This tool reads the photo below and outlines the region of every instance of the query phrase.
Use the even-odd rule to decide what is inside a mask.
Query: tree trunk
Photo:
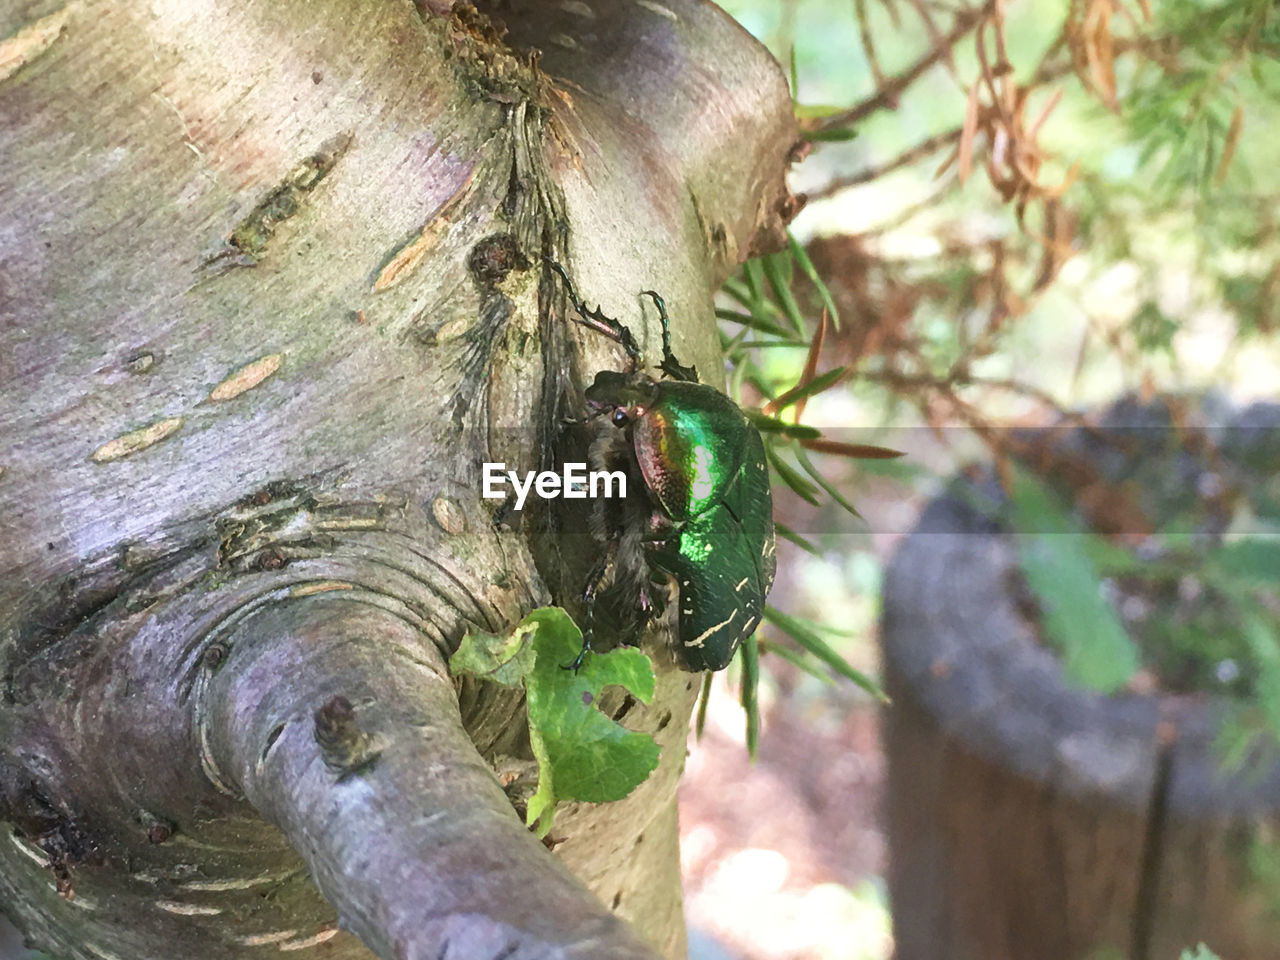
[[[1106,696],[1065,683],[1060,666],[1018,610],[1016,546],[975,511],[954,498],[933,502],[897,553],[885,577],[883,629],[885,687],[894,703],[886,713],[887,813],[897,956],[902,960],[1083,960],[1094,957],[1165,960],[1202,941],[1230,960],[1280,959],[1280,920],[1248,864],[1253,844],[1269,844],[1280,820],[1280,765],[1262,765],[1234,774],[1223,773],[1212,748],[1218,717],[1211,703],[1168,694]]]
[[[0,903],[36,947],[70,958],[259,958],[266,949],[329,957],[438,958],[645,957],[683,954],[674,799],[696,679],[659,657],[658,693],[648,707],[617,696],[605,706],[662,744],[661,766],[623,802],[561,809],[551,852],[522,826],[504,789],[530,761],[520,696],[450,677],[444,661],[468,625],[496,632],[546,602],[573,603],[594,549],[586,536],[557,530],[551,509],[517,511],[481,497],[479,464],[496,460],[523,471],[545,464],[593,369],[620,366],[620,351],[575,327],[544,255],[569,265],[582,292],[655,346],[657,326],[640,312],[639,289],[661,289],[673,313],[678,351],[706,371],[719,369],[711,293],[739,259],[776,245],[794,205],[781,180],[795,135],[786,88],[775,63],[719,10],[703,2],[510,4],[487,11],[429,1],[247,0],[236,4],[35,2],[0,8],[0,15],[0,480],[0,821]]]

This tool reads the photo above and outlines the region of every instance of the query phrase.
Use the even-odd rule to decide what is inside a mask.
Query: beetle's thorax
[[[598,373],[593,383],[585,392],[586,404],[595,413],[617,408],[632,411],[632,417],[640,416],[657,401],[659,393],[659,384],[643,373],[620,373],[606,370]]]

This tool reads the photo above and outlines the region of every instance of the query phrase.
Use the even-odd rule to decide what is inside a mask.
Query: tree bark
[[[468,625],[496,632],[545,602],[573,603],[592,545],[545,509],[522,515],[480,496],[481,461],[526,471],[547,463],[593,369],[620,366],[619,351],[574,327],[545,255],[570,265],[581,290],[655,348],[658,332],[636,293],[659,288],[672,309],[678,350],[705,373],[719,368],[711,293],[738,260],[777,244],[794,204],[781,180],[796,132],[777,65],[719,10],[702,2],[507,4],[483,12],[441,3],[251,0],[235,4],[35,2],[0,7],[0,467],[0,821],[0,903],[37,947],[71,958],[260,957],[264,949],[337,957],[642,957],[683,953],[673,801],[696,679],[673,668],[657,635],[658,693],[648,707],[614,695],[604,706],[663,746],[661,766],[623,802],[562,808],[550,852],[523,828],[502,785],[519,786],[530,759],[521,698],[505,690],[449,678],[444,660]]]

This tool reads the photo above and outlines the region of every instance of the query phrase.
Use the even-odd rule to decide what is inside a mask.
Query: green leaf
[[[829,685],[834,682],[828,671],[821,670],[805,652],[792,650],[783,644],[778,642],[763,640],[759,642],[759,649],[762,654],[771,656],[775,655],[788,662],[807,674],[824,683]]]
[[[755,314],[757,306],[765,301],[763,290],[764,278],[762,258],[756,258],[746,261],[743,265],[743,276],[747,288],[748,298],[745,302]]]
[[[720,319],[727,320],[778,338],[793,345],[801,345],[801,341],[797,340],[794,333],[772,322],[758,314],[720,308],[716,310],[716,316]]]
[[[739,654],[742,666],[741,693],[741,702],[746,718],[746,743],[750,760],[754,762],[757,756],[760,724],[758,696],[759,672],[759,654],[756,637],[753,633],[743,641]]]
[[[1218,956],[1203,943],[1199,943],[1195,949],[1184,949],[1181,954],[1180,960],[1221,960]]]
[[[1059,653],[1067,679],[1107,694],[1121,688],[1138,669],[1138,649],[1102,593],[1101,580],[1085,546],[1086,535],[1079,532],[1070,515],[1055,502],[1046,488],[1021,470],[1015,480],[1012,502],[1020,566],[1040,606],[1045,637]]]
[[[777,302],[797,333],[804,335],[806,329],[804,319],[791,291],[791,258],[785,254],[771,254],[761,258],[762,269]]]
[[[742,401],[742,389],[748,370],[749,362],[744,358],[734,366],[731,373],[728,387],[730,396],[740,405]]]
[[[781,480],[799,496],[814,506],[820,504],[816,495],[817,488],[802,476],[774,451],[771,445],[766,447],[766,456]]]
[[[853,667],[819,636],[816,626],[784,613],[766,604],[764,620],[772,624],[792,639],[804,649],[822,661],[835,673],[848,679],[881,702],[888,703],[889,699],[878,684]]]
[[[796,119],[822,119],[841,112],[848,108],[837,105],[797,104],[795,108]]]
[[[475,629],[469,630],[463,637],[456,652],[449,659],[449,670],[455,675],[466,674],[497,682],[507,686],[520,686],[534,665],[534,645],[527,642],[528,638],[539,629],[539,621],[531,621],[532,613],[507,635],[498,635]]]
[[[781,537],[795,544],[811,554],[815,556],[822,556],[821,552],[805,538],[794,531],[786,525],[775,520],[774,526],[777,536]]]
[[[1256,672],[1254,680],[1254,697],[1265,721],[1273,736],[1280,738],[1280,640],[1264,608],[1256,602],[1250,602],[1243,605],[1240,610],[1244,638],[1252,655]]]
[[[756,410],[746,409],[744,413],[760,433],[776,433],[792,439],[816,439],[822,436],[820,429],[806,425],[789,423],[773,417],[768,416]]]
[[[795,453],[798,461],[802,467],[834,501],[853,516],[861,520],[864,519],[857,509],[826,478],[802,449],[796,449]]]
[[[709,671],[703,677],[698,703],[695,725],[696,739],[701,740],[705,726],[707,711],[712,688],[713,673]]]
[[[775,409],[781,411],[801,400],[817,394],[825,390],[848,374],[848,368],[843,366],[828,371],[815,377],[807,383],[787,392],[784,398],[776,405]]]
[[[1237,706],[1229,712],[1217,730],[1214,740],[1214,747],[1221,768],[1228,772],[1241,772],[1255,749],[1261,732],[1257,724],[1249,722],[1251,711],[1243,710]]]
[[[1255,585],[1280,584],[1280,536],[1268,535],[1249,535],[1227,541],[1208,558],[1208,562],[1223,574]]]
[[[1162,351],[1173,354],[1173,339],[1179,329],[1179,323],[1165,315],[1154,302],[1148,301],[1139,309],[1130,322],[1130,326],[1139,349],[1148,352]]]
[[[1132,551],[1101,536],[1088,536],[1082,542],[1083,548],[1102,575],[1109,576],[1117,576],[1149,574],[1152,569],[1152,563],[1141,559]]]
[[[787,233],[788,247],[795,261],[816,289],[823,304],[827,310],[832,327],[837,331],[840,327],[839,316],[834,300],[825,284],[822,280],[802,244],[788,231]],[[821,139],[839,139],[826,134]],[[844,131],[831,131],[832,134]]]
[[[851,127],[837,127],[830,129],[801,130],[800,135],[802,139],[814,142],[847,142],[856,139],[857,131]]]
[[[722,291],[745,307],[750,309],[753,299],[747,284],[743,280],[733,277],[725,281]]]
[[[556,802],[564,799],[601,803],[621,799],[644,781],[658,764],[659,748],[650,736],[626,730],[595,706],[605,686],[620,685],[642,702],[650,702],[655,684],[651,661],[636,648],[621,648],[605,654],[590,653],[578,671],[564,670],[581,648],[582,632],[563,609],[545,606],[531,612],[505,637],[470,630],[449,663],[454,673],[468,673],[509,684],[524,682],[531,745],[539,767],[539,787],[528,803],[526,821],[543,837],[551,829]]]

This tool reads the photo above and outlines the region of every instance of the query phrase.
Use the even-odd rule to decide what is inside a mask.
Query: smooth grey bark
[[[534,517],[522,523],[479,495],[479,462],[539,467],[591,371],[620,364],[617,351],[570,325],[562,291],[540,264],[545,253],[571,265],[582,291],[656,345],[657,330],[635,296],[642,287],[662,289],[677,321],[677,347],[706,373],[718,364],[710,293],[740,258],[775,245],[794,205],[781,180],[795,135],[785,84],[770,58],[714,6],[695,2],[507,4],[486,13],[434,3],[252,0],[233,4],[35,2],[0,9],[0,407],[0,821],[0,903],[36,945],[65,958],[250,957],[273,951],[351,958],[678,956],[683,950],[673,806],[695,680],[662,660],[654,703],[609,702],[630,727],[654,733],[664,748],[660,768],[623,802],[561,810],[552,854],[523,828],[508,796],[528,783],[521,701],[506,691],[449,679],[443,661],[469,624],[497,631],[547,601],[573,602],[591,544]]]

